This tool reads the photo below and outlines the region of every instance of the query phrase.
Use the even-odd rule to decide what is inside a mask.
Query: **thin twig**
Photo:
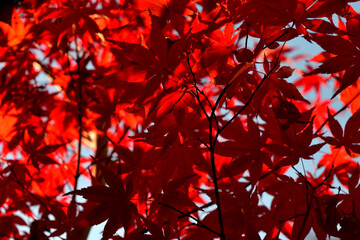
[[[187,54],[187,61],[189,69],[193,79],[193,82],[195,90],[195,96],[197,99],[199,103],[202,110],[207,118],[209,118],[209,117],[204,107],[201,102],[200,98],[199,93],[203,96],[209,105],[212,110],[213,108],[213,107],[209,99],[203,91],[199,89],[197,85],[195,73],[193,71],[190,63],[190,59],[188,53]]]
[[[78,88],[76,89],[74,85],[74,78],[71,69],[71,65],[69,57],[69,54],[67,54],[67,60],[71,82],[70,86],[72,86],[75,94],[75,99],[77,104],[78,112],[78,128],[79,126],[78,133],[78,144],[77,148],[78,152],[77,159],[77,163],[76,172],[74,178],[75,178],[74,185],[74,189],[75,193],[73,194],[72,201],[75,202],[76,196],[76,192],[78,184],[78,180],[80,175],[80,169],[81,153],[82,143],[81,145],[82,139],[82,110],[83,112],[82,105],[82,84],[80,64],[81,58],[79,55],[78,48],[76,40],[76,35],[74,30],[73,36],[74,34],[74,40],[76,56],[77,69],[78,79]]]
[[[272,45],[273,44],[277,41],[284,36],[286,35],[284,34],[288,34],[288,32],[286,29],[281,35],[272,41],[267,45],[262,48],[265,49]],[[285,41],[286,43],[287,38]]]
[[[279,63],[279,61],[281,54],[286,42],[286,40],[285,40],[281,48],[277,57],[274,65],[267,74],[265,74],[263,78],[257,86],[252,94],[248,100],[245,104],[228,122],[220,129],[219,130],[217,135],[218,135],[234,120],[244,109],[250,105],[251,101],[254,97],[255,95],[261,87],[262,85],[265,81],[272,73],[275,70]]]
[[[196,212],[200,210],[198,209],[203,209],[213,206],[215,203],[211,201],[211,202],[208,203],[203,205],[202,206],[192,210],[185,213],[185,215],[181,215],[178,217],[179,219],[184,217],[188,215],[189,214],[195,213]]]
[[[78,94],[77,92],[78,97],[77,101],[78,113],[78,123],[79,127],[78,134],[78,144],[77,149],[78,147],[77,165],[75,179],[74,190],[76,191],[77,190],[78,180],[80,175],[79,175],[81,159],[82,141],[82,110],[83,112],[82,105],[82,82],[80,68],[80,59],[77,47],[76,41],[76,37],[74,38],[77,60],[76,58],[77,63],[78,75]]]
[[[24,186],[18,178],[13,169],[11,165],[9,165],[9,167],[15,179],[15,182],[24,190],[28,193],[30,194],[30,196],[34,198],[38,203],[44,207],[47,212],[52,214],[52,212],[43,201],[36,196],[28,189]]]
[[[216,202],[218,215],[220,230],[221,234],[220,236],[221,240],[225,240],[225,235],[223,223],[221,208],[221,204],[220,200],[218,182],[217,184],[217,179],[215,159],[215,148],[217,140],[216,136],[213,142],[212,130],[213,126],[212,125],[212,116],[209,120],[209,132],[210,152],[210,159],[212,171],[214,185],[215,195]],[[214,114],[210,115],[213,116],[213,115]]]
[[[332,116],[334,117],[346,109],[359,95],[360,97],[360,92],[358,92],[354,97],[339,110]],[[326,124],[329,120],[329,118],[327,118],[323,123],[317,130],[314,134],[316,135]]]
[[[198,225],[198,226],[202,227],[207,230],[217,235],[217,236],[221,236],[220,233],[217,232],[209,227],[200,220],[194,217],[189,213],[186,213],[168,204],[154,200],[150,199],[131,199],[129,200],[140,201],[149,201],[160,205],[168,208],[181,214],[178,218],[181,218],[185,216],[190,218],[195,221]]]
[[[203,144],[204,144],[207,149],[210,150],[210,148],[208,144],[198,137],[197,140],[201,142]]]
[[[192,70],[190,63],[189,55],[187,53],[187,62],[194,81],[195,92],[194,94],[198,102],[208,121],[209,125],[209,146],[206,145],[208,148],[210,152],[210,157],[214,186],[216,202],[219,222],[220,230],[220,234],[217,235],[220,236],[221,240],[225,240],[225,235],[224,230],[221,210],[221,206],[219,194],[219,190],[217,180],[215,160],[215,152],[216,138],[214,142],[213,141],[212,131],[213,127],[212,125],[214,117],[216,122],[217,121],[215,115],[216,107],[212,105],[209,99],[208,98],[197,86],[195,75],[193,71]],[[208,103],[211,109],[211,115],[209,116],[204,107],[200,99],[199,92],[202,94]],[[217,125],[218,127],[218,122]]]

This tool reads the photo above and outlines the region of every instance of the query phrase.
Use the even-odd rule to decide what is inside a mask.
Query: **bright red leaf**
[[[49,239],[56,238],[85,240],[92,237],[92,226],[106,222],[101,230],[103,239],[143,240],[197,239],[278,239],[284,236],[290,239],[327,239],[331,237],[342,239],[358,239],[360,218],[359,168],[357,162],[360,151],[359,77],[360,73],[360,14],[348,4],[359,2],[354,0],[198,0],[106,0],[21,0],[0,2],[0,239]],[[305,41],[322,49],[307,56],[298,51],[298,40]],[[324,91],[331,86],[335,94],[328,100]],[[334,98],[340,93],[340,101]]]

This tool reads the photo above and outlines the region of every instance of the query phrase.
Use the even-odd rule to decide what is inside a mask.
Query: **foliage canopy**
[[[349,4],[349,0],[72,0],[24,0],[10,1],[0,22],[0,137],[1,141],[0,180],[0,239],[45,239],[56,237],[67,239],[86,239],[90,228],[107,220],[101,238],[142,240],[193,239],[303,239],[312,231],[319,240],[332,236],[342,239],[360,239],[360,197],[358,157],[360,153],[360,91],[359,87],[360,65],[360,16]],[[295,55],[287,42],[300,38],[322,48],[315,56]],[[80,179],[87,179],[89,187],[79,187]],[[349,119],[339,118],[341,112],[351,112]],[[324,89],[332,92],[332,97],[324,96]],[[307,60],[306,64],[298,64],[298,60]]]

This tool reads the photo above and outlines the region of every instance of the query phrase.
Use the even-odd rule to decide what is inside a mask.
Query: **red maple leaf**
[[[134,225],[133,217],[138,215],[137,209],[135,204],[130,201],[131,194],[128,189],[124,189],[124,183],[120,177],[105,167],[102,170],[105,181],[108,186],[98,185],[92,186],[67,193],[66,195],[73,194],[79,195],[86,199],[91,203],[97,204],[93,208],[88,210],[86,216],[81,216],[87,219],[79,219],[79,221],[87,221],[90,226],[93,225],[98,224],[106,220],[108,220],[103,231],[102,238],[104,240],[108,239],[114,235],[119,228],[124,227],[126,232]]]
[[[337,148],[344,146],[347,153],[351,156],[352,152],[356,153],[360,153],[360,112],[359,110],[351,116],[348,120],[345,126],[344,130],[336,119],[331,115],[329,111],[328,112],[329,126],[333,137],[324,137],[324,139]]]

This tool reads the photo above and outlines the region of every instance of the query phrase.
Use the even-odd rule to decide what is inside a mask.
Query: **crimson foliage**
[[[360,65],[360,16],[349,4],[349,0],[53,0],[46,1],[25,0],[12,2],[7,7],[10,19],[3,15],[0,24],[0,136],[1,140],[0,191],[0,239],[45,239],[56,237],[67,239],[86,239],[91,226],[107,221],[102,234],[103,239],[134,239],[138,240],[197,239],[304,239],[312,230],[319,240],[332,236],[342,239],[360,239],[360,204],[359,167],[356,160],[360,153],[360,91],[359,87]],[[287,45],[289,41],[297,38],[319,46],[324,50],[315,56],[290,55],[295,50]],[[293,69],[298,59],[308,60],[305,70]],[[333,96],[329,99],[322,95],[325,86],[332,86]],[[339,121],[339,112],[352,112],[351,118]],[[79,187],[79,181],[91,184],[84,188]],[[312,162],[314,169],[305,168],[306,162]],[[342,104],[337,110],[330,106],[334,103]]]

